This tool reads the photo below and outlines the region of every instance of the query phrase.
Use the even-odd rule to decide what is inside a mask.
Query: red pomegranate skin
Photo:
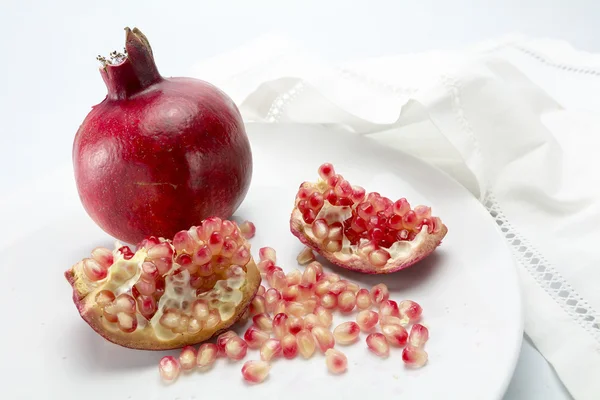
[[[107,65],[100,70],[108,88],[108,95],[101,103],[93,107],[76,134],[73,147],[74,172],[80,198],[87,213],[104,230],[115,238],[130,243],[136,243],[150,235],[168,237],[211,216],[229,218],[245,198],[252,177],[252,154],[241,116],[236,106],[228,96],[209,83],[191,78],[164,78],[159,75],[147,39],[137,29],[127,30],[127,59],[118,65]]]

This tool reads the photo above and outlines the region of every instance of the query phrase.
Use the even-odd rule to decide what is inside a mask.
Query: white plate
[[[522,318],[519,289],[511,257],[491,218],[470,194],[441,172],[411,157],[378,146],[366,139],[320,127],[298,127],[251,125],[249,129],[255,161],[253,183],[247,198],[235,216],[255,221],[257,234],[252,243],[255,256],[259,247],[270,245],[278,251],[278,263],[286,270],[297,268],[295,257],[303,246],[290,234],[288,222],[295,192],[302,181],[316,179],[318,166],[325,161],[333,162],[337,171],[354,183],[392,198],[407,197],[412,204],[429,204],[449,228],[449,233],[433,255],[409,269],[387,276],[364,276],[326,265],[328,269],[368,287],[383,280],[390,288],[393,300],[414,299],[424,308],[423,323],[430,327],[430,339],[426,346],[430,361],[425,367],[416,371],[404,368],[400,350],[394,348],[389,359],[381,359],[368,352],[362,333],[360,342],[351,346],[339,346],[349,357],[349,369],[343,376],[332,376],[327,373],[323,356],[317,355],[307,361],[300,359],[275,361],[267,382],[251,387],[243,383],[240,372],[242,362],[232,363],[220,359],[211,372],[182,375],[174,385],[166,386],[159,380],[157,362],[164,355],[178,352],[148,352],[125,349],[103,340],[80,319],[70,298],[70,288],[62,276],[63,271],[98,245],[111,246],[112,240],[92,223],[79,205],[76,196],[68,196],[62,201],[73,205],[68,215],[49,216],[46,220],[57,219],[58,223],[42,224],[37,232],[4,251],[5,269],[0,297],[3,305],[2,361],[0,370],[5,398],[42,399],[159,399],[164,400],[214,398],[351,398],[462,399],[500,399],[510,380],[519,352],[522,334]],[[257,351],[249,351],[248,359],[258,359]],[[336,324],[344,319],[337,315]]]

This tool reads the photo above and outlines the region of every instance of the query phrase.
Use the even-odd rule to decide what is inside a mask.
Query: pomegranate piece
[[[389,345],[384,335],[380,333],[372,333],[367,336],[366,341],[368,347],[370,351],[379,356],[384,358],[389,356]]]
[[[282,353],[285,358],[290,359],[295,358],[298,352],[298,346],[297,341],[295,336],[291,334],[287,334],[281,339],[280,344],[281,342]]]
[[[217,359],[218,352],[217,345],[210,343],[205,343],[200,346],[197,354],[197,358],[196,363],[199,368],[203,369],[207,369],[211,367]]]
[[[253,360],[245,362],[242,368],[242,373],[243,379],[247,382],[254,384],[260,383],[264,381],[268,375],[271,367],[267,362]]]
[[[208,340],[217,332],[226,330],[246,314],[251,302],[253,312],[258,314],[266,312],[265,298],[256,295],[260,285],[260,274],[250,255],[248,243],[234,223],[212,217],[185,231],[178,232],[173,240],[152,236],[141,241],[134,251],[118,243],[110,255],[105,248],[94,248],[92,258],[83,259],[68,270],[65,275],[73,290],[73,300],[80,315],[96,332],[110,341],[125,347],[150,350],[162,350],[180,348]],[[235,243],[235,249],[226,256],[223,252],[227,241]],[[107,272],[103,278],[96,273],[99,267]],[[185,370],[187,366],[182,362],[181,368]]]
[[[124,54],[114,52],[109,58],[99,57],[102,65],[100,73],[107,87],[108,94],[102,102],[94,106],[80,126],[74,139],[72,154],[76,185],[85,210],[98,225],[112,236],[127,243],[137,243],[151,235],[172,237],[180,230],[199,223],[203,219],[213,216],[224,218],[231,216],[244,199],[249,188],[252,175],[252,157],[250,145],[241,115],[231,99],[208,82],[190,78],[169,78],[161,76],[156,65],[153,52],[145,35],[137,29],[126,29]]]
[[[313,252],[310,247],[306,247],[298,254],[297,258],[297,262],[301,265],[304,265],[316,260]]]
[[[410,345],[416,348],[422,348],[429,339],[429,333],[428,329],[424,326],[420,324],[414,324],[411,329],[409,337],[409,341]]]
[[[358,325],[362,331],[367,332],[373,329],[377,324],[379,317],[377,313],[373,311],[369,310],[364,310],[359,312],[357,316],[356,321]]]
[[[334,329],[333,333],[336,343],[344,345],[352,344],[358,340],[358,337],[361,330],[359,326],[356,322],[349,321],[343,323],[339,325]]]
[[[159,365],[159,372],[162,379],[167,382],[171,382],[175,380],[178,376],[180,372],[180,366],[178,360],[171,356],[165,356],[160,360]]]
[[[240,232],[244,238],[249,239],[254,237],[256,232],[256,230],[255,226],[252,222],[248,221],[245,221],[239,225]]]
[[[260,350],[260,354],[261,360],[265,361],[269,361],[278,356],[281,355],[282,349],[280,341],[272,338],[265,341]]]
[[[406,366],[413,368],[419,368],[425,365],[428,359],[428,355],[423,349],[415,347],[408,345],[403,349],[402,358]]]
[[[179,357],[179,363],[182,370],[187,371],[192,370],[196,366],[197,362],[197,353],[196,349],[192,346],[185,346],[182,351]]]
[[[334,374],[339,374],[345,372],[347,369],[347,357],[343,353],[336,349],[332,348],[325,351],[325,358],[327,367],[329,371]]]
[[[366,194],[363,188],[352,185],[340,175],[335,173],[334,167],[326,162],[319,169],[320,181],[302,183],[296,195],[295,204],[290,220],[291,231],[307,247],[320,254],[334,264],[354,271],[372,274],[392,273],[412,265],[424,258],[435,250],[447,233],[447,228],[438,217],[432,216],[430,207],[416,206],[413,210],[404,197],[395,202],[375,192]],[[323,169],[329,173],[322,173]]]

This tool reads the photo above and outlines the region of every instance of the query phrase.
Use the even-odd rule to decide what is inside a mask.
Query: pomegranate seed
[[[377,267],[381,267],[385,265],[388,261],[390,259],[390,255],[386,250],[382,249],[378,249],[373,251],[369,254],[369,261],[373,266]]]
[[[369,310],[364,310],[359,312],[357,316],[357,323],[361,330],[367,332],[373,329],[377,324],[379,317],[377,313],[373,311]]]
[[[338,296],[338,307],[342,313],[346,313],[351,312],[354,308],[356,304],[356,295],[351,291],[347,290],[343,292]]]
[[[318,171],[319,175],[322,179],[326,181],[331,177],[335,175],[335,170],[332,164],[330,163],[324,163],[319,167]]]
[[[298,317],[300,317],[306,314],[304,305],[301,303],[293,301],[290,301],[286,306],[286,313]]]
[[[264,381],[268,375],[271,368],[269,364],[263,361],[258,361],[254,360],[252,361],[248,361],[243,365],[242,370],[242,375],[244,380],[248,382],[253,384],[260,383]]]
[[[288,332],[293,335],[295,335],[304,328],[304,321],[302,317],[298,317],[292,316],[288,318],[287,323]]]
[[[93,249],[91,253],[92,258],[97,262],[103,267],[107,269],[112,265],[113,261],[113,256],[112,251],[106,248],[102,247],[98,247]]]
[[[193,334],[198,332],[202,329],[203,325],[204,324],[200,321],[194,318],[193,318],[191,319],[190,319],[187,331],[187,333]]]
[[[371,307],[371,299],[369,291],[366,289],[360,289],[357,294],[356,297],[356,305],[358,309],[365,310]]]
[[[346,290],[346,283],[342,281],[338,281],[331,284],[328,291],[329,293],[334,295],[337,296]]]
[[[352,193],[350,196],[351,200],[355,203],[357,203],[361,202],[364,198],[366,193],[365,189],[360,186],[352,186]]]
[[[380,333],[372,333],[367,336],[366,341],[368,347],[370,351],[377,355],[381,357],[387,357],[389,354],[389,345],[384,335]]]
[[[399,304],[399,308],[400,314],[403,319],[407,319],[411,322],[418,320],[422,314],[422,310],[421,306],[417,303],[411,300],[404,300]]]
[[[217,337],[216,344],[218,351],[218,355],[224,355],[225,353],[225,347],[228,341],[235,337],[237,337],[237,335],[234,331],[230,330],[221,334]]]
[[[276,252],[273,248],[269,247],[264,247],[259,250],[259,258],[261,261],[265,260],[269,260],[273,262],[274,264],[276,261]]]
[[[226,342],[225,347],[225,353],[229,359],[234,360],[239,360],[243,359],[246,355],[248,347],[248,344],[242,339],[237,336],[231,338]]]
[[[231,238],[226,238],[223,243],[220,252],[221,255],[227,258],[231,258],[235,252],[238,246],[236,241]]]
[[[315,340],[312,333],[307,329],[301,329],[296,335],[297,348],[301,355],[306,359],[310,358],[314,354],[316,347]]]
[[[273,313],[277,304],[281,299],[281,295],[279,291],[277,289],[271,288],[266,291],[265,296],[265,301],[266,309],[269,313]]]
[[[333,334],[336,342],[343,345],[347,345],[356,342],[358,338],[360,332],[360,328],[358,324],[354,322],[350,321],[349,322],[345,322],[339,325],[334,329]]]
[[[273,267],[276,265],[270,260],[261,260],[257,265],[258,270],[262,273],[264,273],[266,274],[269,268]]]
[[[397,317],[391,316],[387,316],[383,317],[380,317],[380,321],[379,321],[381,326],[386,325],[400,325],[404,326],[409,321],[404,321]]]
[[[341,223],[337,222],[335,222],[329,226],[329,229],[328,240],[333,241],[341,241],[343,238],[343,227]]]
[[[266,306],[265,297],[256,295],[252,301],[250,305],[250,313],[252,316],[266,312]]]
[[[197,358],[196,363],[199,368],[204,369],[211,367],[216,360],[218,352],[217,345],[210,343],[205,343],[200,346],[197,354]]]
[[[131,249],[127,246],[123,246],[117,250],[124,256],[122,257],[126,260],[127,260],[131,259],[134,255],[134,254]]]
[[[384,301],[389,299],[389,291],[386,285],[382,283],[375,285],[371,290],[371,298],[372,302],[378,305]]]
[[[234,264],[242,266],[246,265],[250,260],[251,256],[249,251],[246,247],[240,246],[233,255],[231,259],[231,263]]]
[[[303,274],[302,274],[300,283],[305,284],[313,285],[316,284],[317,280],[317,272],[316,268],[312,265],[308,265],[305,269]]]
[[[202,246],[194,253],[193,258],[193,263],[200,265],[203,265],[209,262],[212,258],[212,253],[208,245],[203,245],[205,246]]]
[[[240,224],[239,228],[241,233],[244,238],[249,239],[250,239],[255,236],[256,230],[255,226],[252,222],[248,221],[244,221],[244,222]]]
[[[345,372],[347,369],[347,357],[343,353],[336,349],[332,348],[325,351],[325,358],[327,367],[329,371],[334,374],[339,374]]]
[[[321,306],[317,306],[314,311],[314,313],[319,319],[321,326],[328,328],[332,325],[333,317],[330,311],[326,309]]]
[[[284,313],[278,313],[273,319],[273,333],[276,338],[280,339],[284,337],[288,332],[287,324],[288,316]]]
[[[310,267],[314,268],[316,272],[316,277],[317,281],[324,275],[323,270],[323,266],[317,261],[312,261],[307,267],[307,268]]]
[[[118,326],[120,330],[126,333],[130,333],[135,331],[138,325],[136,316],[134,315],[123,312],[117,312],[117,318]]]
[[[279,300],[275,307],[274,312],[274,314],[285,313],[286,313],[287,302],[286,301],[282,299],[283,300]]]
[[[280,355],[282,350],[281,345],[279,340],[270,338],[262,346],[260,350],[260,354],[261,360],[265,361],[269,361],[276,357]]]
[[[205,325],[204,325],[206,329],[211,329],[217,326],[221,321],[220,315],[218,311],[214,310],[212,310],[208,318],[205,322]]]
[[[329,287],[331,286],[331,282],[330,282],[326,280],[322,280],[317,283],[314,290],[315,290],[315,294],[320,297],[321,297],[328,293],[329,291]]]
[[[312,189],[308,187],[300,187],[300,188],[297,194],[298,199],[303,200],[307,200],[312,193]]]
[[[341,280],[341,279],[338,274],[333,273],[329,273],[331,274],[327,274],[326,279],[332,284],[337,282]]]
[[[180,370],[180,366],[178,361],[172,356],[165,356],[160,360],[159,365],[159,372],[161,377],[164,381],[169,382],[174,381],[178,377]]]
[[[191,370],[196,366],[197,354],[196,349],[192,346],[185,346],[182,350],[179,359],[179,363],[182,370],[186,371]]]
[[[414,207],[414,212],[417,217],[418,222],[419,221],[423,221],[425,219],[430,219],[431,217],[431,208],[427,206],[421,205]]]
[[[185,252],[189,254],[192,254],[195,247],[196,243],[188,231],[184,230],[175,234],[173,238],[173,244],[174,248],[177,253]]]
[[[103,308],[109,305],[110,304],[115,300],[115,296],[113,292],[109,290],[102,290],[97,293],[95,300],[99,307]]]
[[[267,313],[260,313],[262,314],[258,314],[253,317],[253,322],[256,326],[256,327],[262,331],[267,332],[271,332],[273,327],[273,323],[272,320]]]
[[[408,229],[406,230],[411,230],[415,228],[417,224],[417,217],[414,211],[410,210],[403,216],[402,220],[404,228]]]
[[[289,286],[296,285],[300,284],[302,276],[302,273],[298,270],[293,270],[286,274],[286,279],[288,287]]]
[[[316,192],[312,194],[311,194],[309,198],[307,200],[308,207],[309,207],[316,212],[320,211],[323,206],[324,202],[324,200],[323,195],[317,192]]]
[[[149,282],[141,279],[135,284],[135,288],[138,290],[139,294],[148,296],[152,295],[155,291],[156,288],[154,279],[153,280]]]
[[[153,246],[149,249],[147,254],[148,258],[153,259],[172,258],[174,253],[173,249],[169,243],[165,242]]]
[[[337,305],[337,296],[331,293],[327,293],[321,297],[321,303],[320,301],[321,306],[327,309],[334,309]]]
[[[310,331],[316,326],[322,325],[319,319],[315,314],[311,313],[304,317],[304,327],[305,329]]]
[[[83,270],[86,276],[92,281],[99,281],[106,278],[108,272],[108,268],[102,265],[94,259],[88,258],[83,260]]]
[[[137,300],[137,306],[139,311],[145,318],[149,319],[153,316],[157,309],[157,305],[156,301],[154,297],[150,296],[140,295]]]
[[[390,345],[398,347],[402,347],[406,345],[408,338],[408,334],[406,330],[403,326],[394,324],[392,325],[381,325],[382,332],[386,339]]]
[[[328,237],[329,233],[329,227],[327,223],[324,219],[318,219],[313,222],[312,227],[312,231],[314,235],[317,239],[322,240]]]
[[[294,284],[295,285],[288,286],[283,289],[281,295],[282,293],[282,298],[286,301],[294,301],[298,298],[299,294],[299,289],[298,285]]]
[[[287,334],[282,338],[280,342],[282,350],[282,353],[285,358],[290,359],[295,358],[298,353],[298,346],[297,341],[295,336],[291,334]]]
[[[319,302],[317,297],[313,296],[314,297],[309,298],[304,301],[304,314],[308,314],[313,313],[317,306]]]
[[[346,290],[352,291],[351,292],[355,295],[356,295],[360,289],[359,285],[353,282],[348,282],[350,281],[343,280],[343,281],[346,285]]]
[[[328,252],[333,253],[341,251],[342,247],[342,241],[340,240],[327,240],[325,244],[325,250]]]
[[[210,237],[208,241],[208,245],[210,250],[213,255],[219,254],[223,246],[224,241],[224,237],[222,236],[220,232],[213,232]]]
[[[266,288],[262,285],[260,285],[258,289],[256,294],[264,297],[266,292]]]
[[[269,337],[269,333],[263,331],[257,328],[256,326],[252,325],[246,331],[244,335],[244,339],[246,342],[249,348],[254,349],[259,349]]]
[[[403,348],[402,358],[404,362],[408,367],[415,368],[419,368],[425,365],[428,359],[428,355],[423,349],[415,347],[410,345]]]
[[[314,336],[316,341],[321,352],[324,353],[329,349],[334,347],[335,343],[335,339],[333,335],[327,328],[320,326],[316,326],[312,329],[312,333]]]
[[[169,311],[164,312],[159,321],[160,324],[167,328],[172,329],[179,327],[180,319],[181,318],[178,312],[173,310],[169,310]]]
[[[306,247],[298,254],[297,258],[297,262],[301,265],[304,265],[309,263],[315,260],[315,257],[311,249],[307,247]]]
[[[432,220],[432,230],[428,233],[436,233],[440,232],[441,229],[443,224],[442,223],[441,219],[438,217],[433,217]]]
[[[156,266],[153,262],[147,262],[149,261],[142,263],[142,272],[141,277],[144,278],[149,281],[154,280],[159,276],[159,272]]]
[[[284,271],[276,270],[270,275],[271,279],[269,281],[269,275],[267,275],[267,279],[270,285],[274,288],[278,290],[283,293],[283,291],[287,286],[287,281],[285,275],[283,272]]]
[[[391,316],[395,317],[400,318],[400,313],[398,304],[395,301],[391,300],[385,300],[380,303],[379,308],[379,313],[381,317]]]
[[[410,205],[405,198],[401,198],[393,204],[393,212],[398,215],[401,216],[405,215],[410,209]]]
[[[369,220],[372,215],[373,217],[376,213],[373,206],[368,202],[364,202],[359,204],[357,208],[357,212],[358,216],[364,220]]]
[[[427,341],[429,337],[429,333],[428,329],[424,326],[420,324],[414,324],[411,329],[409,339],[410,345],[416,348],[420,348],[424,346]]]

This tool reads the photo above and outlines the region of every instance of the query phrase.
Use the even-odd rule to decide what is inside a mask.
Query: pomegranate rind
[[[232,317],[221,321],[212,328],[204,328],[195,333],[180,333],[169,339],[161,339],[156,335],[152,324],[148,323],[143,326],[138,326],[134,332],[127,333],[117,329],[108,329],[103,320],[103,312],[95,299],[97,293],[103,289],[103,285],[96,285],[85,278],[81,268],[77,268],[79,262],[65,272],[65,276],[73,290],[72,296],[74,304],[83,320],[95,331],[110,342],[127,348],[145,350],[165,350],[181,348],[188,345],[198,344],[218,335],[225,331],[238,321],[249,307],[261,283],[261,275],[252,257],[245,266],[246,271],[244,282],[239,289],[242,294],[241,300],[235,307]],[[143,317],[137,315],[138,321]]]
[[[447,225],[442,224],[438,232],[431,233],[427,232],[427,227],[424,226],[421,231],[417,234],[418,242],[406,257],[398,258],[391,258],[385,265],[380,267],[372,265],[367,258],[356,253],[352,254],[344,254],[344,260],[340,260],[339,252],[331,252],[321,246],[313,240],[307,232],[305,228],[312,226],[304,221],[301,211],[295,206],[291,214],[290,221],[290,227],[291,233],[299,239],[303,244],[327,259],[331,263],[340,267],[356,272],[367,274],[387,274],[396,272],[411,266],[425,258],[433,252],[441,243],[448,231]],[[301,187],[319,189],[319,183],[314,184],[309,182],[304,182]],[[331,205],[325,200],[326,205]]]

